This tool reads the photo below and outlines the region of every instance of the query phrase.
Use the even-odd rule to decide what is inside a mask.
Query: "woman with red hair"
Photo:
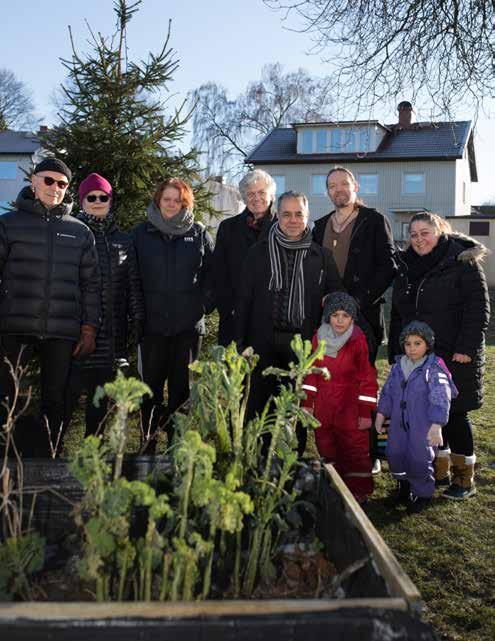
[[[194,195],[190,185],[179,178],[167,178],[157,188],[147,211],[147,220],[133,229],[134,240],[144,296],[145,310],[144,335],[140,345],[140,361],[142,377],[153,393],[153,398],[145,397],[142,408],[142,433],[144,441],[149,441],[147,452],[154,453],[157,431],[161,428],[166,428],[169,444],[172,434],[172,422],[168,418],[189,398],[189,375],[188,366],[198,341],[198,334],[204,333],[204,314],[212,311],[212,296],[209,284],[209,274],[213,243],[204,226],[193,218]],[[168,408],[163,407],[163,392],[165,381],[168,387]]]

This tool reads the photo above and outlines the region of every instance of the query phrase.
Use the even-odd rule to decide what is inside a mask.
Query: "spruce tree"
[[[120,225],[126,228],[144,219],[146,207],[157,184],[166,176],[180,177],[193,183],[198,180],[196,151],[181,154],[175,146],[185,134],[184,126],[191,113],[184,113],[184,104],[172,114],[166,114],[165,105],[159,94],[171,82],[178,66],[176,55],[169,45],[170,35],[170,21],[167,35],[161,51],[157,54],[149,53],[147,61],[133,62],[128,60],[127,41],[127,25],[138,10],[141,0],[130,3],[126,0],[114,0],[114,9],[117,19],[116,31],[111,38],[93,32],[89,26],[91,51],[84,55],[77,52],[72,32],[69,27],[72,50],[71,60],[61,60],[68,73],[67,83],[62,86],[63,102],[59,112],[60,123],[44,136],[43,145],[58,157],[64,160],[72,170],[74,187],[92,171],[107,177],[115,190],[113,210]],[[196,183],[196,214],[209,210],[208,192]]]

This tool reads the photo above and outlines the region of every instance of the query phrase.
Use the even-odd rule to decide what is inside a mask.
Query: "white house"
[[[308,123],[296,123],[290,127],[273,129],[249,155],[245,162],[270,172],[277,183],[277,193],[291,189],[307,193],[312,218],[317,219],[332,210],[326,191],[326,175],[332,166],[341,165],[351,170],[358,179],[360,186],[359,194],[368,206],[376,208],[390,218],[396,240],[405,239],[407,223],[413,213],[426,210],[438,213],[443,216],[469,216],[471,212],[471,182],[478,182],[471,121],[443,122],[413,122],[411,105],[407,101],[399,104],[399,123],[387,126],[375,120]]]
[[[7,130],[0,133],[0,215],[10,208],[10,203],[15,200],[18,194],[27,183],[25,182],[26,176],[25,172],[29,173],[33,167],[41,158],[41,144],[33,132]]]

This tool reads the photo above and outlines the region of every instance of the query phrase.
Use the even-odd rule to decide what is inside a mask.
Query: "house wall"
[[[466,148],[463,159],[455,161],[456,163],[456,181],[455,204],[455,210],[453,215],[470,215],[471,211],[471,183],[469,163]]]
[[[407,220],[411,217],[409,213],[394,215],[393,210],[399,209],[424,209],[438,213],[443,216],[465,213],[469,213],[471,204],[469,191],[466,205],[461,211],[457,211],[456,202],[458,191],[456,184],[456,175],[465,176],[467,161],[417,161],[366,163],[342,163],[359,178],[359,174],[378,174],[377,195],[361,194],[362,198],[368,206],[375,208],[388,216],[393,227],[395,237],[399,239],[401,232],[401,220]],[[315,220],[326,214],[333,208],[326,194],[319,195],[311,193],[312,175],[326,174],[331,166],[324,164],[288,164],[287,165],[277,164],[255,165],[273,175],[285,177],[285,190],[292,189],[306,193],[310,204],[311,219]],[[404,173],[425,173],[425,194],[403,194],[403,177]]]
[[[9,207],[9,203],[15,200],[23,187],[27,185],[25,181],[25,175],[22,170],[30,171],[32,168],[31,154],[0,154],[0,162],[15,162],[17,165],[16,175],[15,179],[0,179],[0,215],[6,211],[4,207]]]
[[[470,234],[470,220],[466,219],[450,218],[448,222],[452,225],[453,230],[470,236],[478,241],[488,248],[492,252],[483,260],[483,266],[489,287],[495,287],[495,217],[487,220],[489,221],[489,236],[478,236]]]

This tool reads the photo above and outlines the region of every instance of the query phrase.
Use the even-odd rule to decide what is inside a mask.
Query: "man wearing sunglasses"
[[[86,225],[71,216],[72,200],[68,192],[72,173],[65,163],[55,158],[47,158],[34,167],[30,185],[21,190],[16,202],[17,209],[0,216],[0,427],[4,425],[6,418],[6,406],[12,405],[15,387],[9,364],[25,366],[35,352],[39,357],[41,377],[40,384],[41,411],[39,421],[20,421],[15,430],[14,436],[17,447],[26,455],[46,456],[51,453],[62,435],[65,421],[65,393],[72,356],[82,359],[94,350],[100,312],[98,263],[93,235]]]

